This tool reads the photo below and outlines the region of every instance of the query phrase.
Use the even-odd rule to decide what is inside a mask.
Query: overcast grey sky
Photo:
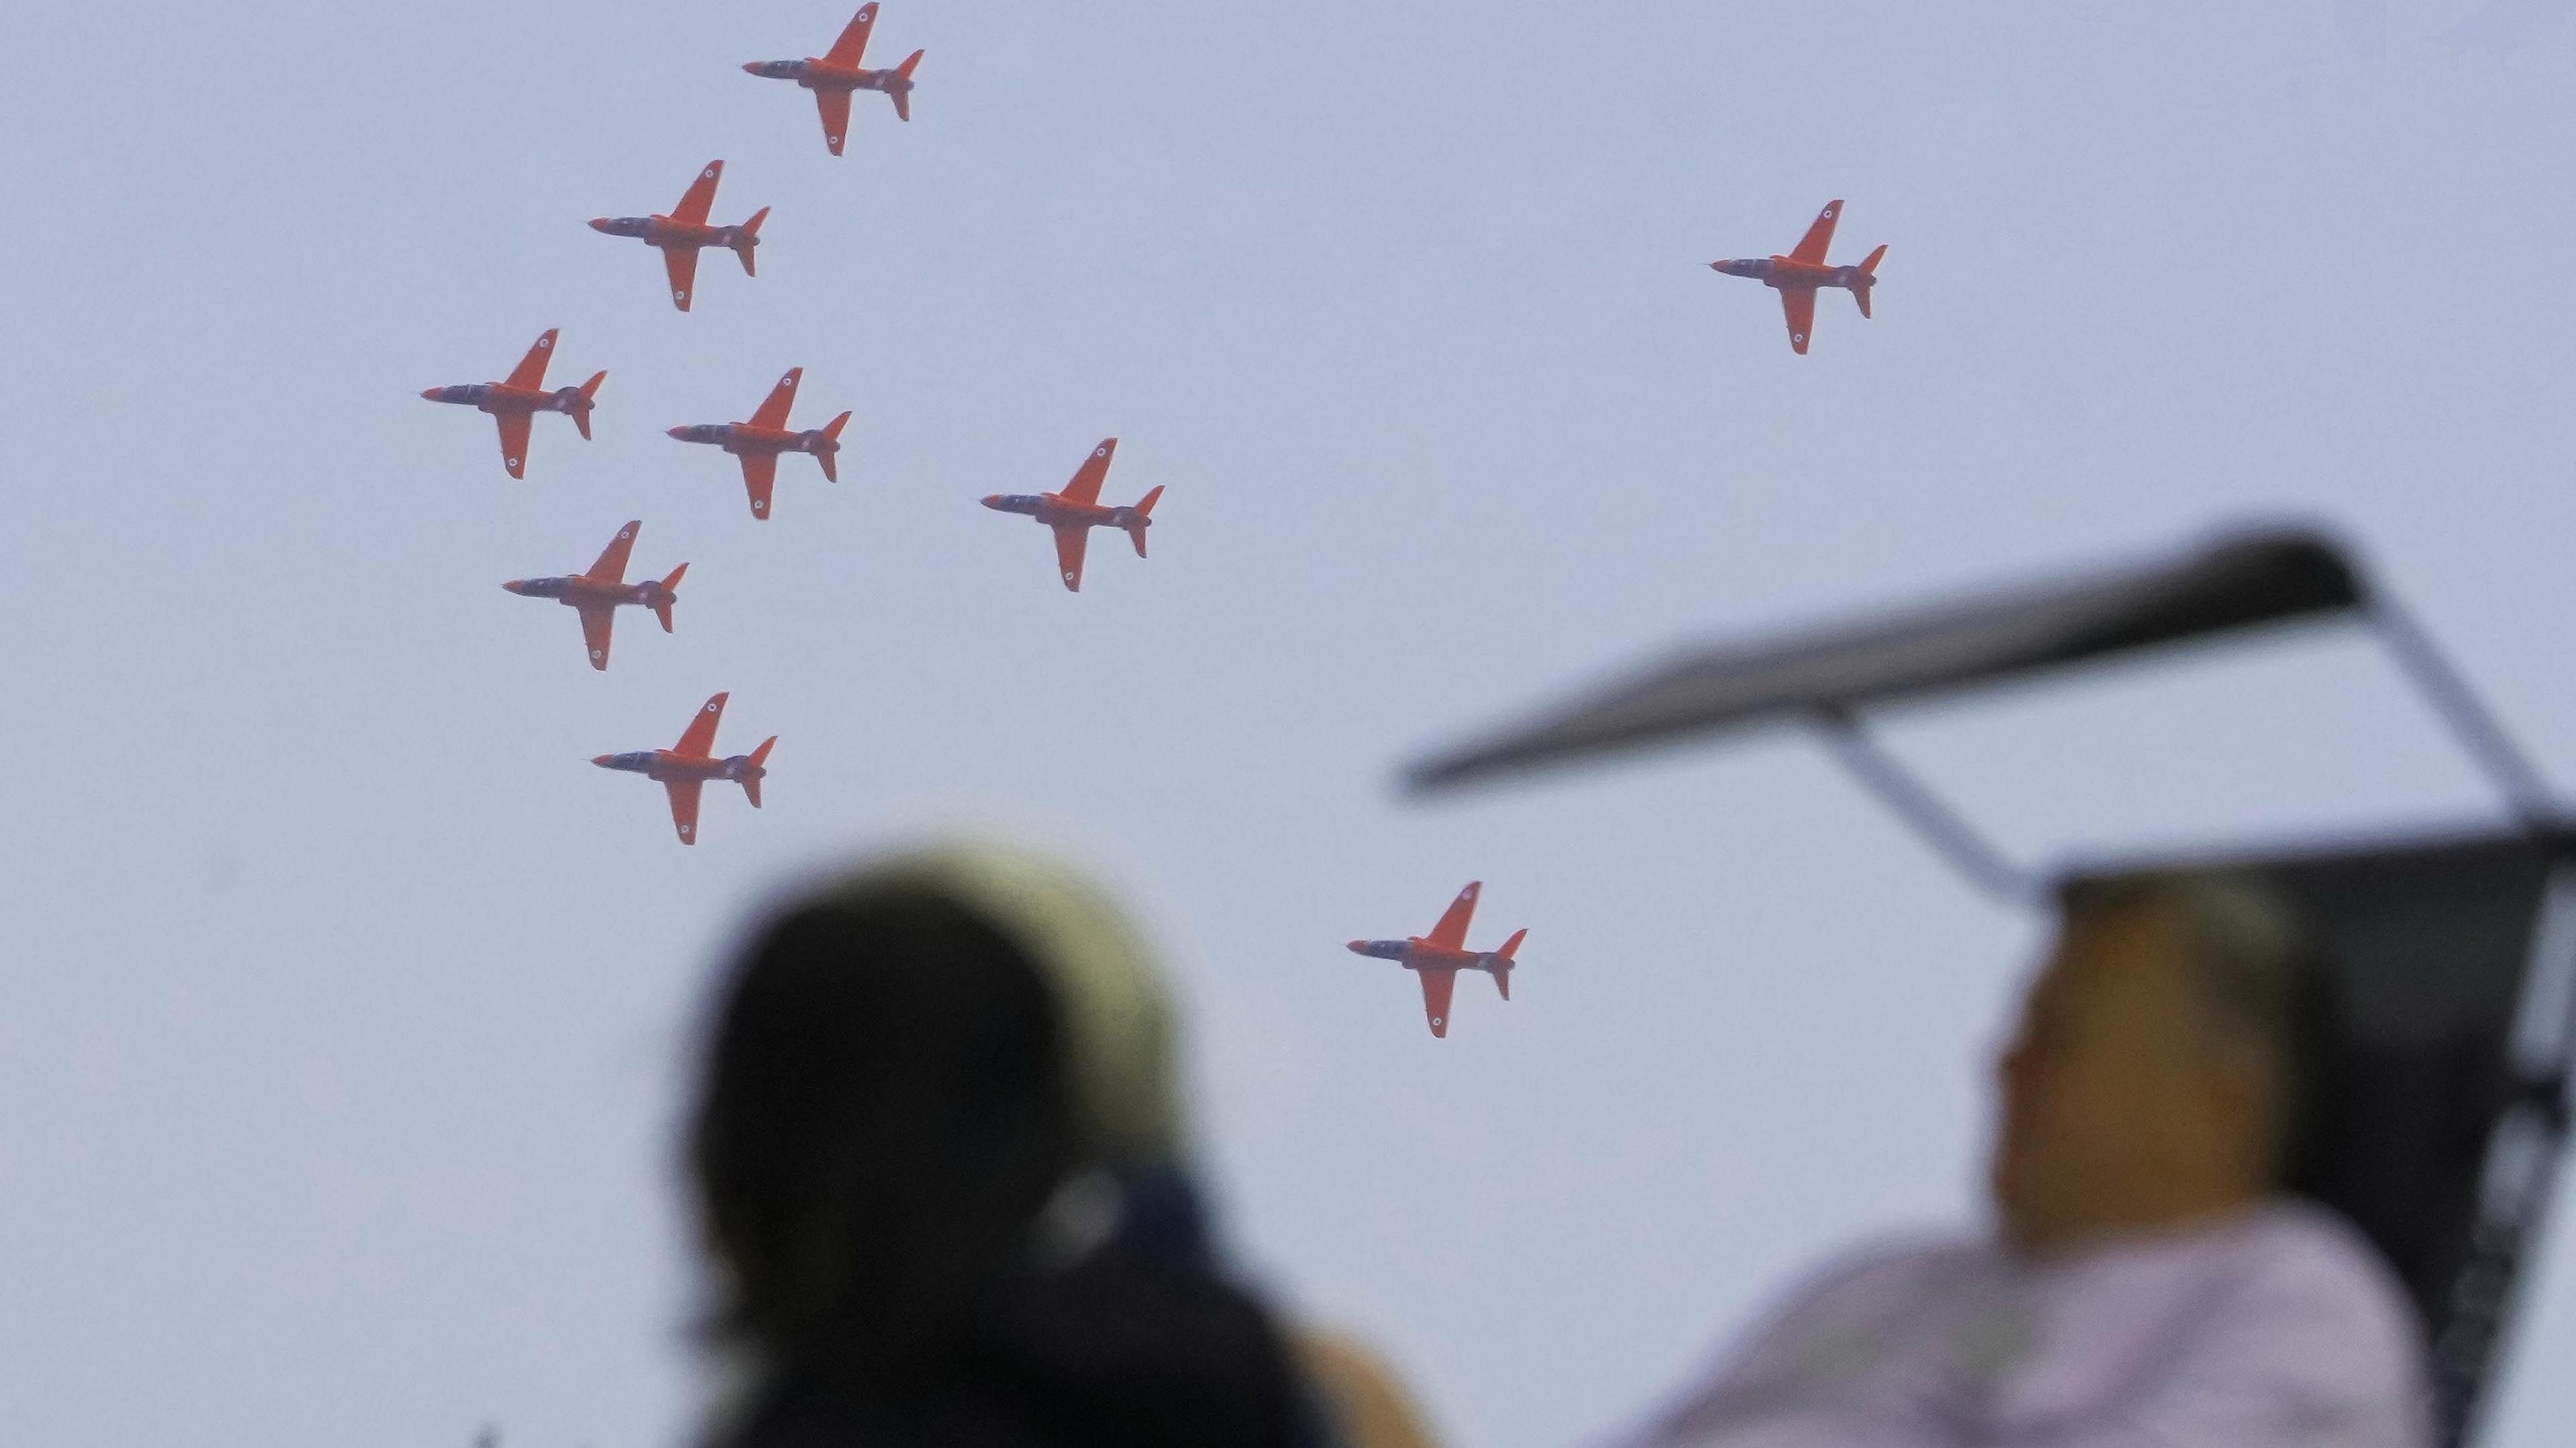
[[[940,827],[998,826],[1070,847],[1133,893],[1173,955],[1191,1007],[1200,1122],[1234,1239],[1285,1298],[1384,1342],[1460,1443],[1555,1445],[1631,1413],[1799,1264],[1861,1233],[1974,1218],[1987,1051],[2036,939],[2033,922],[1978,902],[1791,736],[1415,808],[1388,788],[1403,756],[1685,635],[1758,629],[1937,588],[2170,545],[2227,516],[2336,518],[2470,669],[2563,787],[2576,791],[2573,298],[2576,36],[2546,1],[2050,6],[964,5],[888,0],[878,53],[928,47],[911,126],[861,95],[846,159],[826,155],[808,97],[735,65],[826,48],[847,4],[240,7],[46,6],[13,17],[0,59],[6,526],[0,528],[0,746],[13,760],[0,892],[0,1419],[28,1443],[452,1447],[488,1418],[530,1448],[674,1444],[695,1402],[669,1147],[710,954],[788,871]],[[2069,846],[2475,817],[2487,801],[2366,650],[2324,639],[1897,725],[1895,743],[2032,859]],[[1530,926],[1515,1001],[1466,980],[1449,1040],[1426,1035],[1411,981],[1339,943],[1421,930],[1467,878],[1487,881],[1478,943]],[[1056,584],[1044,531],[973,500],[1057,486],[1101,435],[1121,436],[1109,499],[1165,485],[1150,562],[1102,539],[1079,597]],[[642,518],[636,575],[690,562],[674,638],[624,617],[611,673],[585,669],[571,615],[495,585],[584,567],[623,519]],[[786,366],[805,367],[800,422],[854,408],[837,486],[788,458],[772,523],[749,518],[731,461],[661,429],[744,416]],[[698,848],[675,845],[657,790],[587,758],[664,744],[721,687],[728,749],[780,734],[763,812],[711,789]],[[1812,356],[1790,355],[1774,297],[1702,264],[1785,248],[1829,197],[1848,198],[1836,260],[1889,241],[1874,322],[1825,295]],[[2494,1443],[2540,1448],[2576,1419],[2576,1352],[2576,1211],[2542,1254]],[[708,158],[727,160],[718,220],[773,205],[757,280],[710,254],[691,316],[667,306],[655,256],[582,221],[666,209]],[[555,381],[608,368],[592,444],[540,416],[526,483],[503,476],[488,419],[414,394],[499,376],[544,327],[564,329]]]

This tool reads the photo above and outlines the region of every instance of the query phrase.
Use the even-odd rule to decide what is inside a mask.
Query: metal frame
[[[2393,600],[2381,592],[2366,605],[2364,617],[2398,667],[2525,828],[2538,832],[2556,831],[2564,818],[2543,776],[2513,742],[2491,710],[2422,628]],[[2046,892],[2046,876],[2016,863],[1872,738],[1849,705],[1814,706],[1806,715],[1838,762],[1962,875],[1991,898],[2014,904],[2036,903]]]
[[[2576,858],[2562,858],[2545,885],[2507,1054],[2515,1096],[2489,1138],[2467,1258],[2452,1285],[2449,1322],[2431,1348],[2436,1439],[2448,1448],[2473,1442],[2484,1396],[2519,1295],[2523,1258],[2545,1228],[2550,1191],[2566,1149],[2570,1127],[2569,1076],[2576,1068]]]
[[[2507,1063],[2516,1096],[2489,1136],[2468,1257],[2451,1286],[2449,1319],[2432,1349],[2436,1441],[2450,1448],[2472,1442],[2483,1397],[2512,1317],[2523,1258],[2545,1224],[2547,1202],[2570,1136],[2569,1076],[2576,1073],[2576,854],[2551,874],[2536,921]],[[2364,617],[2391,657],[2524,828],[2565,840],[2565,821],[2541,773],[2514,743],[2492,711],[2411,615],[2383,593],[2373,594]],[[1873,738],[1849,706],[1827,704],[1806,713],[1828,750],[1849,773],[1980,891],[2000,902],[2029,907],[2045,898],[2047,877],[2015,862]]]

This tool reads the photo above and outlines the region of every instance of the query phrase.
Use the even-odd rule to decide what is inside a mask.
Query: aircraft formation
[[[668,213],[592,219],[592,230],[642,242],[662,254],[670,302],[680,313],[692,310],[701,252],[717,247],[734,253],[747,279],[757,277],[756,254],[768,205],[729,225],[712,221],[724,161],[705,163]],[[1100,502],[1118,439],[1103,438],[1057,492],[984,495],[984,508],[1031,518],[1051,531],[1060,581],[1068,591],[1080,591],[1090,533],[1104,527],[1124,532],[1141,560],[1163,487],[1154,485],[1129,505]],[[737,459],[753,519],[770,522],[779,458],[792,452],[813,457],[826,481],[835,481],[848,409],[817,429],[787,425],[804,369],[790,367],[747,421],[675,425],[666,431],[675,441],[716,446]],[[909,122],[921,49],[891,68],[871,69],[863,62],[880,6],[873,0],[859,9],[824,55],[742,64],[753,77],[790,81],[813,94],[830,155],[843,155],[856,91],[887,95],[898,121]],[[718,756],[713,739],[730,695],[719,691],[705,701],[674,746],[597,755],[600,768],[643,775],[664,786],[675,832],[682,845],[696,844],[703,787],[710,781],[736,783],[757,809],[775,735],[747,754]],[[505,473],[525,479],[536,413],[562,413],[588,441],[604,369],[577,386],[544,386],[561,330],[549,327],[503,380],[428,388],[425,400],[473,407],[494,418]],[[657,580],[624,581],[641,520],[629,520],[584,573],[510,580],[501,586],[517,596],[551,599],[576,611],[591,668],[609,667],[615,614],[620,607],[643,607],[670,633],[685,561]],[[1446,1037],[1458,971],[1488,973],[1505,1001],[1523,929],[1492,951],[1469,951],[1464,943],[1482,885],[1470,882],[1426,936],[1349,942],[1351,952],[1399,963],[1418,979],[1431,1034]],[[1709,263],[1719,273],[1759,280],[1780,294],[1793,352],[1807,353],[1819,289],[1849,290],[1866,319],[1884,244],[1853,266],[1825,261],[1844,202],[1829,203],[1787,254]]]

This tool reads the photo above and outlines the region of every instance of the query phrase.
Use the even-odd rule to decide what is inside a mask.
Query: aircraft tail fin
[[[1516,964],[1515,954],[1527,934],[1526,928],[1513,932],[1495,953],[1497,960],[1491,972],[1499,993],[1503,999],[1509,1000],[1509,973]]]
[[[909,96],[912,75],[925,54],[924,50],[916,50],[896,68],[895,74],[900,83],[889,91],[890,98],[900,121],[908,122],[910,118]]]
[[[1153,507],[1165,490],[1159,485],[1148,491],[1133,508],[1134,521],[1125,526],[1136,552],[1140,559],[1147,556],[1147,527]]]
[[[1875,269],[1888,249],[1886,244],[1880,244],[1859,265],[1857,269],[1866,280],[1874,278]],[[1851,289],[1864,319],[1871,317],[1871,288],[1867,280],[1863,284]]]
[[[828,481],[837,481],[836,457],[839,436],[851,417],[851,412],[845,410],[819,431],[825,446],[817,450],[816,455],[822,471]]]
[[[738,229],[737,238],[731,245],[747,276],[756,276],[754,249],[757,243],[759,229],[772,208],[764,207],[757,211]]]
[[[740,782],[751,805],[758,809],[762,804],[760,775],[756,772],[744,776]],[[778,736],[770,736],[748,756],[748,762],[753,772],[762,769]]]
[[[596,373],[578,388],[578,403],[571,410],[571,415],[581,436],[589,441],[592,437],[590,417],[596,394],[608,374],[603,370]]]
[[[660,583],[660,596],[650,605],[666,634],[673,632],[672,608],[676,601],[676,590],[689,565],[685,562],[673,569]]]

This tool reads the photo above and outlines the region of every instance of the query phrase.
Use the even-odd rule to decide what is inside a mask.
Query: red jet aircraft
[[[600,371],[578,387],[567,386],[548,392],[541,384],[560,329],[545,331],[507,378],[498,382],[437,387],[424,390],[421,397],[436,402],[471,405],[496,418],[505,469],[513,479],[523,478],[533,413],[544,411],[570,414],[585,441],[591,437],[590,418],[596,393],[607,374]]]
[[[1469,882],[1457,896],[1429,935],[1396,940],[1353,940],[1346,947],[1356,954],[1399,962],[1419,976],[1429,1028],[1435,1037],[1445,1037],[1456,973],[1462,969],[1484,970],[1492,975],[1503,998],[1508,1001],[1508,982],[1516,951],[1526,937],[1526,929],[1513,931],[1498,951],[1476,952],[1464,949],[1464,939],[1480,893],[1481,882]]]
[[[788,451],[814,454],[827,481],[837,481],[835,458],[840,446],[838,438],[852,414],[845,410],[822,429],[790,430],[784,426],[801,378],[801,367],[788,370],[748,422],[688,425],[668,429],[668,436],[686,442],[719,445],[740,460],[752,514],[759,519],[768,518],[779,455]]]
[[[690,307],[699,249],[716,245],[734,250],[747,276],[755,276],[754,251],[760,240],[758,232],[770,209],[764,206],[739,225],[713,226],[707,224],[724,163],[719,160],[710,162],[693,181],[672,213],[639,217],[595,218],[588,225],[608,235],[637,238],[663,251],[674,306],[685,313]]]
[[[925,52],[918,49],[900,64],[890,70],[868,70],[861,63],[879,5],[872,1],[860,9],[825,56],[794,60],[744,63],[743,70],[756,76],[792,80],[815,94],[829,153],[841,156],[849,120],[852,91],[862,89],[887,93],[900,120],[909,121],[909,95],[914,88],[912,77]]]
[[[673,631],[671,610],[676,600],[676,589],[689,566],[684,562],[662,579],[627,585],[622,579],[641,521],[627,522],[585,574],[507,581],[501,586],[519,596],[552,598],[578,611],[590,661],[596,670],[607,669],[615,608],[623,605],[641,605],[653,610],[666,634]]]
[[[1723,274],[1759,279],[1780,293],[1793,350],[1802,356],[1808,351],[1818,288],[1837,287],[1851,291],[1864,318],[1871,316],[1871,294],[1875,269],[1888,248],[1882,243],[1857,266],[1831,266],[1823,262],[1844,202],[1838,198],[1828,203],[1790,254],[1764,258],[1715,261],[1709,266]]]
[[[748,755],[715,758],[710,747],[729,695],[720,691],[703,705],[672,750],[646,750],[596,756],[592,762],[603,768],[644,774],[665,786],[678,836],[683,844],[694,844],[702,785],[711,780],[728,780],[741,784],[753,808],[761,805],[760,782],[765,776],[765,761],[777,739],[773,735]]]
[[[989,509],[1031,516],[1054,530],[1062,581],[1069,590],[1078,591],[1084,563],[1088,533],[1092,527],[1109,526],[1126,530],[1140,559],[1147,554],[1146,531],[1151,525],[1151,512],[1164,490],[1158,484],[1131,507],[1101,506],[1097,502],[1117,441],[1114,436],[1099,443],[1062,492],[1033,495],[988,495],[980,501]]]

